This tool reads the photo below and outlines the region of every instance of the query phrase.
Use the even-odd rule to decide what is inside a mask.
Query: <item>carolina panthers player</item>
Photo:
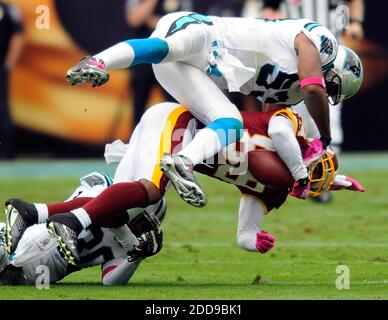
[[[0,228],[0,284],[34,284],[40,273],[36,272],[38,266],[47,266],[49,270],[50,283],[56,283],[71,273],[86,268],[101,265],[102,281],[104,285],[117,285],[126,284],[130,279],[143,259],[159,252],[162,246],[163,234],[159,227],[164,218],[166,210],[166,204],[163,198],[158,206],[140,210],[133,210],[126,215],[131,222],[118,228],[101,228],[94,225],[89,227],[80,234],[77,240],[77,244],[80,254],[80,260],[76,267],[71,263],[61,251],[55,237],[47,231],[46,223],[34,224],[26,228],[21,228],[23,222],[14,210],[9,212],[12,232],[13,237],[5,237],[6,225],[2,224]],[[81,178],[81,185],[66,202],[74,200],[94,197],[107,187],[111,182],[110,178],[103,174],[95,172]],[[24,217],[33,219],[34,211],[24,212]],[[17,207],[21,208],[16,203],[17,199],[8,203],[8,208],[12,203]],[[136,237],[134,243],[132,233]],[[10,248],[12,248],[12,254],[9,254]]]
[[[176,154],[161,156],[160,166],[179,194],[189,204],[199,207],[206,205],[206,197],[194,176],[192,170],[193,166],[216,154],[224,147],[241,138],[242,120],[237,108],[222,94],[222,89],[254,96],[265,103],[273,105],[292,106],[304,100],[308,109],[318,128],[321,136],[314,145],[321,150],[327,147],[331,140],[327,95],[337,100],[342,100],[351,96],[357,92],[360,86],[363,74],[359,58],[344,47],[339,47],[335,38],[327,28],[308,20],[274,20],[243,18],[224,18],[201,15],[189,12],[179,12],[165,15],[159,22],[153,34],[148,39],[132,39],[118,44],[92,57],[85,57],[79,64],[68,71],[67,78],[72,85],[88,82],[95,86],[100,86],[109,80],[108,70],[131,67],[141,63],[153,64],[155,75],[161,85],[180,103],[186,106],[194,116],[206,125],[187,146]],[[296,178],[295,189],[300,189],[300,194],[306,193],[309,184],[307,171]],[[106,191],[114,198],[118,190],[110,189]],[[297,157],[301,153],[289,152]],[[338,52],[340,60],[336,60]]]

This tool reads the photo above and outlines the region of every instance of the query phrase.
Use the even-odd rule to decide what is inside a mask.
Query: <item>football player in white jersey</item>
[[[104,285],[117,285],[126,284],[130,279],[143,259],[159,252],[162,246],[163,236],[159,227],[164,218],[166,210],[166,203],[164,198],[156,205],[145,209],[128,211],[129,223],[119,228],[102,228],[95,226],[91,226],[82,232],[77,239],[80,256],[80,260],[77,266],[70,264],[65,258],[60,249],[55,237],[49,233],[45,223],[34,224],[22,232],[16,242],[5,236],[5,224],[0,225],[0,283],[7,284],[34,284],[40,274],[38,266],[46,266],[49,271],[50,283],[56,283],[71,273],[90,267],[101,265],[101,277]],[[98,172],[94,172],[80,179],[81,185],[65,202],[77,199],[95,197],[111,183],[111,179],[105,175]],[[138,239],[135,248],[132,239],[128,234],[128,227]],[[8,247],[15,245],[10,255]],[[18,224],[16,214],[13,223]]]
[[[265,5],[272,8],[276,11],[276,15],[288,18],[299,19],[303,18],[312,20],[328,28],[336,37],[338,42],[341,43],[342,35],[344,34],[360,41],[363,37],[364,2],[361,0],[267,0]],[[341,149],[341,145],[343,141],[343,133],[341,121],[342,105],[340,102],[330,107],[330,122],[332,138],[331,145],[338,153]],[[306,126],[308,136],[313,138],[319,136],[319,131],[306,108],[305,104],[302,102],[294,107],[302,117]],[[333,196],[328,192],[315,199],[320,202],[329,202]]]
[[[290,20],[286,21],[243,18],[228,18],[210,17],[188,12],[177,12],[163,17],[159,22],[153,34],[148,39],[132,39],[118,44],[92,57],[86,57],[76,66],[68,71],[67,78],[72,85],[87,82],[95,86],[104,84],[109,78],[108,70],[129,67],[142,63],[152,63],[156,77],[161,85],[178,101],[207,126],[183,149],[176,155],[166,155],[161,158],[160,163],[162,169],[182,198],[190,204],[200,207],[206,205],[206,198],[192,172],[192,167],[218,152],[224,147],[240,139],[242,126],[241,117],[236,107],[225,96],[221,90],[237,91],[255,96],[261,101],[274,105],[292,105],[304,100],[319,130],[321,136],[315,145],[322,149],[327,147],[331,140],[327,95],[336,96],[342,100],[356,93],[362,81],[362,67],[358,62],[356,72],[345,70],[342,64],[339,70],[331,68],[339,51],[343,60],[346,49],[338,46],[334,36],[327,28],[307,20]],[[344,86],[331,80],[334,76],[340,79],[345,72],[353,84],[347,92],[343,91]],[[306,172],[303,177],[298,177],[295,188],[308,186]],[[113,195],[114,189],[106,190]],[[326,77],[330,70],[330,78]]]

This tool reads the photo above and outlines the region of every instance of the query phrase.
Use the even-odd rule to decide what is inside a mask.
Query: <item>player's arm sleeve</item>
[[[308,173],[303,161],[301,150],[295,134],[297,129],[296,130],[295,125],[291,119],[287,117],[283,116],[279,114],[271,118],[269,122],[268,129],[268,133],[273,143],[275,150],[288,168],[295,181],[307,177]]]
[[[105,262],[102,267],[102,277],[103,285],[111,286],[114,285],[123,285],[127,284],[135,272],[137,268],[142,260],[142,258],[140,257],[133,261],[134,262],[129,262],[127,258],[118,258]]]
[[[265,206],[258,198],[251,196],[247,196],[243,195],[240,200],[239,213],[238,227],[236,240],[239,246],[240,247],[248,251],[255,252],[257,251],[256,246],[256,234],[261,231],[260,229],[264,215],[266,214],[267,210]]]

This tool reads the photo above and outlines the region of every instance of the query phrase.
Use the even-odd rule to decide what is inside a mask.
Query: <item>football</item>
[[[284,163],[276,153],[268,150],[259,149],[249,152],[248,157],[248,163],[250,170],[251,174],[259,181],[263,184],[269,187],[277,189],[284,189],[291,188],[294,182],[294,181],[288,169]]]

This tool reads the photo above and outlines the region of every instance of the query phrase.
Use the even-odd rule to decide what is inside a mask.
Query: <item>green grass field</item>
[[[145,261],[140,267],[128,285],[117,287],[102,287],[100,280],[100,271],[98,267],[84,270],[70,276],[48,290],[39,290],[34,287],[12,287],[4,286],[0,288],[0,299],[388,299],[388,194],[386,185],[388,180],[388,154],[371,155],[347,155],[342,158],[342,172],[353,176],[363,183],[367,190],[364,194],[349,192],[336,193],[334,203],[323,205],[289,199],[284,207],[271,213],[264,221],[263,228],[277,237],[277,246],[266,255],[246,252],[237,247],[235,240],[239,192],[232,186],[205,178],[201,179],[209,198],[209,205],[202,210],[193,208],[185,204],[170,190],[168,195],[169,207],[164,225],[165,237],[165,247],[160,254]],[[10,197],[18,197],[30,201],[48,202],[61,200],[73,191],[80,176],[96,169],[105,169],[101,162],[67,162],[23,161],[10,164],[0,162],[0,203]],[[337,265],[347,265],[350,270],[350,290],[338,290],[335,285]]]

